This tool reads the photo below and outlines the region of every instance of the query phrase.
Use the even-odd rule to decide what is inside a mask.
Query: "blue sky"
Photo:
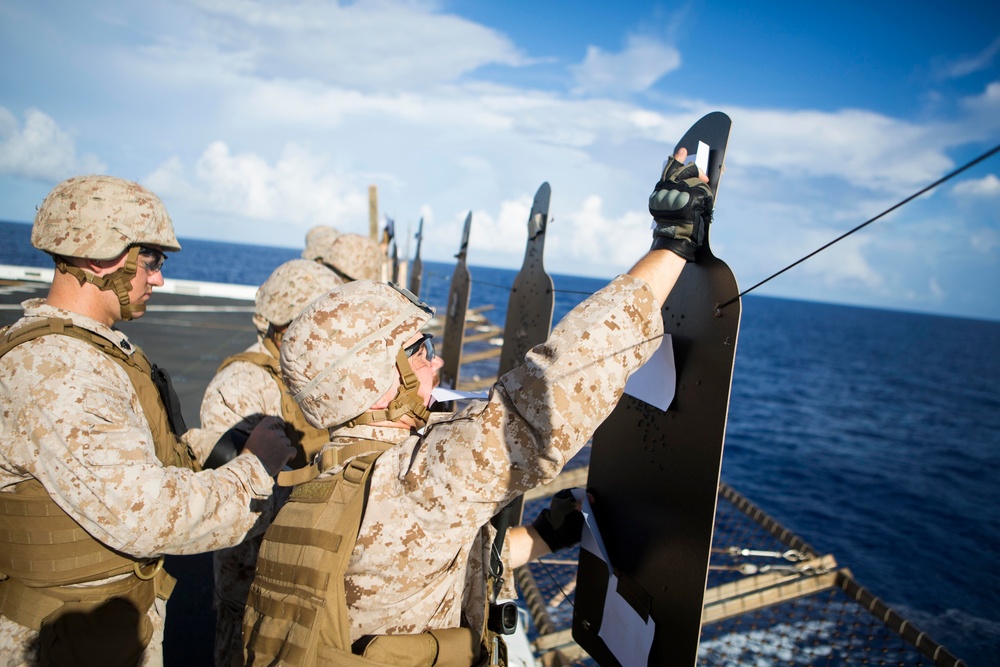
[[[36,206],[55,182],[80,173],[105,172],[142,181],[163,197],[181,236],[298,247],[308,227],[323,223],[354,233],[367,231],[367,187],[378,185],[380,214],[393,216],[401,233],[425,217],[424,259],[450,261],[467,211],[473,211],[470,264],[520,267],[531,197],[544,180],[553,187],[546,264],[551,272],[608,277],[625,270],[648,244],[647,197],[663,159],[691,123],[705,113],[722,109],[735,123],[712,236],[713,248],[747,288],[1000,142],[1000,7],[995,3],[758,3],[705,1],[698,3],[356,2],[217,0],[46,2],[0,0],[0,220],[31,221]],[[995,157],[760,288],[761,294],[1000,320],[1000,157]]]

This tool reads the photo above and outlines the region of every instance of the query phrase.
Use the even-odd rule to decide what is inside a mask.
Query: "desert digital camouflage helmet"
[[[314,249],[315,259],[339,274],[347,281],[358,280],[381,280],[384,255],[378,242],[360,234],[347,233],[337,235],[333,237],[327,236],[318,241]]]
[[[106,175],[89,175],[67,179],[56,186],[48,195],[39,208],[34,221],[31,238],[33,246],[52,255],[60,272],[71,274],[81,282],[91,282],[100,289],[114,291],[120,302],[122,319],[128,319],[144,310],[146,304],[131,304],[128,295],[131,280],[136,272],[140,246],[154,246],[164,251],[180,251],[180,245],[175,236],[171,220],[162,202],[156,195],[137,183]],[[127,251],[128,255],[125,266],[108,276],[98,276],[66,262],[67,257],[101,260],[115,259]]]
[[[333,289],[344,282],[341,278],[320,264],[303,259],[293,259],[278,266],[258,289],[255,296],[255,315],[261,319],[265,332],[268,324],[278,327],[283,327],[289,324],[310,302]]]
[[[406,410],[420,419],[426,419],[427,413],[422,401],[413,402],[416,398],[415,387],[407,387],[407,372],[412,375],[403,346],[433,317],[433,311],[405,290],[389,283],[369,281],[354,281],[340,286],[310,304],[291,324],[284,334],[281,350],[281,367],[286,383],[310,424],[318,428],[332,428],[349,422],[366,412],[388,392],[397,378],[402,376],[399,398],[405,394]]]

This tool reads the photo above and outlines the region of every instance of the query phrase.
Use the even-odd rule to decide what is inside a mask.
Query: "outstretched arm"
[[[550,548],[533,527],[524,525],[519,525],[508,529],[507,536],[510,552],[510,568],[520,567],[552,552]]]
[[[578,544],[581,539],[584,520],[581,510],[582,503],[572,489],[563,489],[552,496],[549,507],[542,511],[530,526],[524,525],[513,527],[508,532],[510,548],[510,567],[519,567],[550,553]]]
[[[649,208],[655,223],[652,249],[634,265],[628,274],[645,281],[652,289],[661,306],[675,284],[686,262],[694,260],[695,253],[705,237],[707,227],[711,220],[713,196],[707,185],[708,177],[694,165],[683,165],[688,151],[682,147],[666,165],[661,179],[656,185],[650,199]]]
[[[648,252],[628,271],[628,275],[638,278],[646,282],[652,290],[661,307],[675,284],[686,263],[684,258],[667,249],[656,249]]]

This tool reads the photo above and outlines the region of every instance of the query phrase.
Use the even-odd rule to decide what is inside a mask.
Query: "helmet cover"
[[[319,225],[311,228],[306,234],[306,244],[301,256],[304,259],[314,261],[321,258],[324,249],[328,247],[339,234],[335,228],[324,225]]]
[[[309,423],[318,428],[331,428],[342,424],[371,408],[391,387],[398,376],[396,368],[397,354],[403,345],[431,319],[433,312],[409,293],[391,284],[371,281],[354,281],[340,286],[311,303],[291,324],[284,334],[281,349],[281,368],[286,383]]]
[[[379,244],[368,237],[357,234],[342,234],[331,240],[324,246],[318,248],[319,255],[317,259],[335,270],[348,280],[382,280],[382,267],[384,255]]]
[[[312,301],[343,283],[341,278],[318,263],[302,259],[293,259],[277,267],[257,291],[255,297],[255,312],[267,322],[278,327],[287,325]]]
[[[67,179],[55,187],[44,200],[35,217],[31,239],[34,247],[54,255],[101,260],[115,259],[131,246],[140,245],[156,246],[166,251],[178,251],[181,247],[175,236],[171,220],[161,200],[142,185],[112,176],[92,175]]]

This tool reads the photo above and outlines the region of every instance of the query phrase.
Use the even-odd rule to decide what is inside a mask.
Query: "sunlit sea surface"
[[[1000,665],[1000,571],[996,566],[1000,545],[1000,323],[750,296],[744,300],[722,475],[723,479],[822,553],[830,553],[866,587],[956,655],[973,665]],[[299,256],[299,250],[187,239],[181,239],[184,250],[171,256],[164,270],[172,278],[257,285],[280,263]],[[472,266],[471,306],[493,305],[487,316],[503,325],[509,290],[517,271]],[[52,267],[50,258],[30,247],[28,225],[0,222],[0,264]],[[606,281],[556,275],[556,320]],[[426,261],[422,298],[438,308],[445,303],[453,266]]]

